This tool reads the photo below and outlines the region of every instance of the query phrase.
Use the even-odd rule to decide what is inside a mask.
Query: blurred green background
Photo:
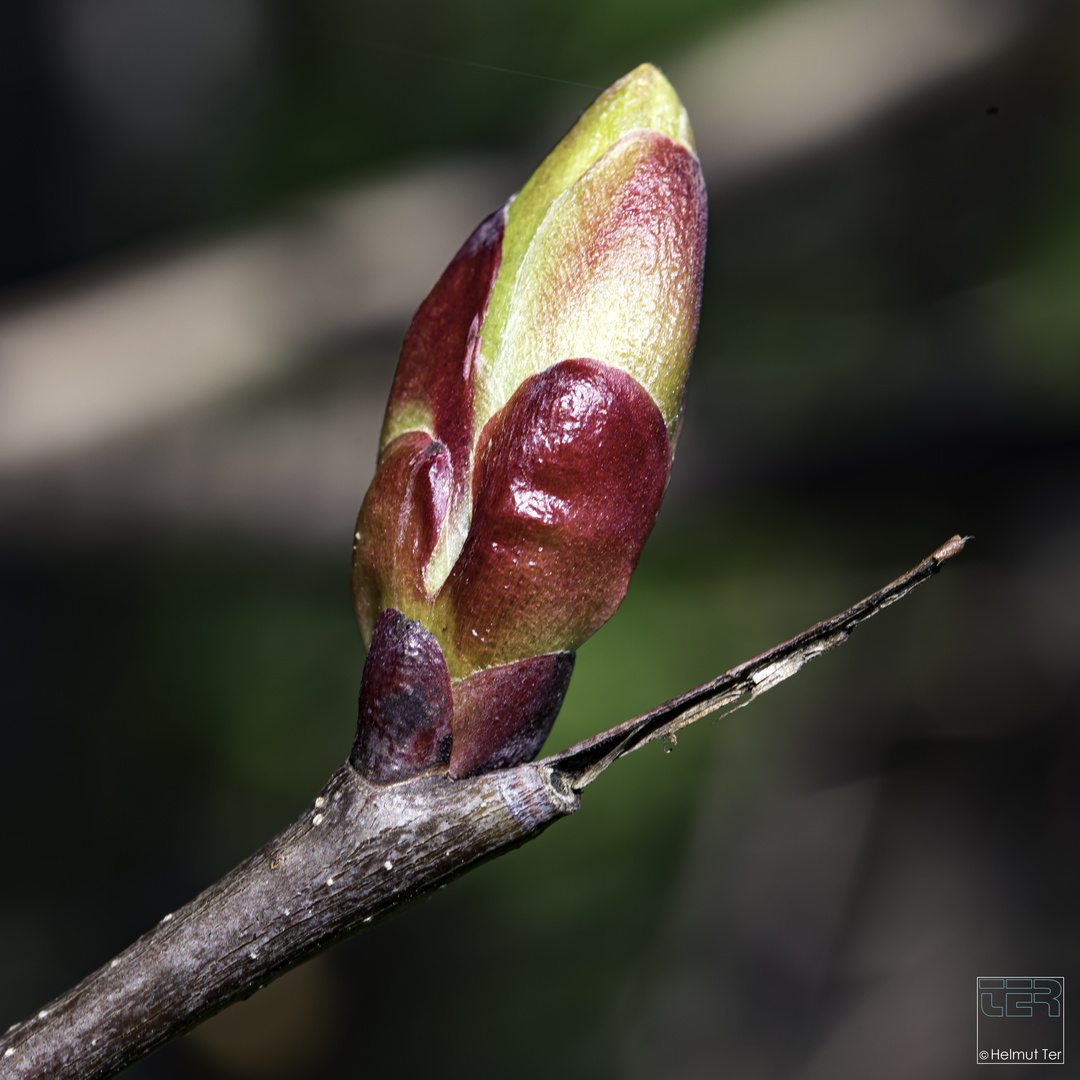
[[[381,412],[407,319],[470,228],[514,190],[599,90],[646,58],[662,65],[689,107],[711,196],[706,289],[682,443],[666,504],[619,615],[583,648],[550,751],[644,711],[858,600],[961,531],[977,539],[948,571],[747,711],[685,731],[672,753],[650,745],[589,788],[578,816],[284,978],[132,1069],[132,1078],[476,1075],[599,1077],[965,1077],[974,1073],[974,979],[985,974],[1069,974],[1079,954],[1074,847],[1080,822],[1080,471],[1080,22],[1071,3],[993,0],[670,0],[365,4],[190,0],[53,0],[4,13],[0,47],[7,166],[0,173],[0,763],[0,1028],[27,1016],[195,894],[298,815],[349,751],[363,654],[347,591],[352,520],[371,475]]]

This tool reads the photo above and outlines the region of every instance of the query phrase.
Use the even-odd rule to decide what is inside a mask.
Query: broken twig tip
[[[934,552],[931,557],[935,562],[940,563],[948,560],[961,552],[967,542],[974,538],[971,536],[962,536],[956,534]]]
[[[544,760],[544,765],[563,774],[574,791],[582,791],[616,760],[657,738],[670,738],[673,744],[675,732],[707,715],[726,716],[750,703],[753,699],[796,673],[809,661],[846,642],[857,625],[909,594],[914,588],[934,575],[942,563],[958,554],[970,538],[957,534],[908,572],[850,608],[725,673],[719,677],[643,715],[600,734]]]

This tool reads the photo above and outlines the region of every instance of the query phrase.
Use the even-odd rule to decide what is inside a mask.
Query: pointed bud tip
[[[554,199],[571,185],[608,150],[623,137],[635,130],[655,131],[684,146],[696,156],[696,150],[687,113],[672,85],[656,66],[645,62],[617,81],[594,101],[539,167],[511,205],[510,216],[516,220],[513,227],[524,239],[531,236],[540,218]],[[510,234],[511,245],[518,238]]]
[[[582,121],[598,106],[602,109],[609,108],[617,115],[613,119],[625,125],[616,138],[635,127],[655,130],[680,143],[696,155],[696,148],[687,113],[674,88],[659,68],[645,61],[611,86],[583,116]]]
[[[660,407],[673,439],[677,429],[685,380],[696,331],[705,236],[706,197],[687,113],[673,87],[657,67],[645,62],[603,92],[542,163],[507,209],[502,257],[482,329],[474,431],[478,433],[525,379],[566,358],[587,356],[618,366],[642,382]]]

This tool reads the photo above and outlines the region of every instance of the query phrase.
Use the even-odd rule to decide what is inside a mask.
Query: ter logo
[[[1064,977],[978,977],[977,984],[977,1059],[980,1064],[1064,1064]]]
[[[1063,981],[1055,978],[979,978],[980,1000],[981,1010],[984,1016],[1032,1017],[1037,1007],[1046,1011],[1038,1014],[1053,1018],[1061,1017],[1063,990]]]

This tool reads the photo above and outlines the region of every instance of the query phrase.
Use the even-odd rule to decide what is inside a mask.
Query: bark
[[[529,839],[579,807],[581,791],[618,758],[718,710],[739,708],[798,671],[806,662],[846,641],[858,624],[907,594],[964,547],[958,535],[899,579],[836,616],[653,711],[546,759],[463,780],[452,780],[442,771],[387,785],[372,784],[347,764],[338,769],[301,818],[180,910],[167,916],[126,950],[28,1020],[13,1026],[0,1040],[0,1078],[99,1080],[109,1077],[232,1002],[251,993],[320,950],[388,914],[408,900]]]

